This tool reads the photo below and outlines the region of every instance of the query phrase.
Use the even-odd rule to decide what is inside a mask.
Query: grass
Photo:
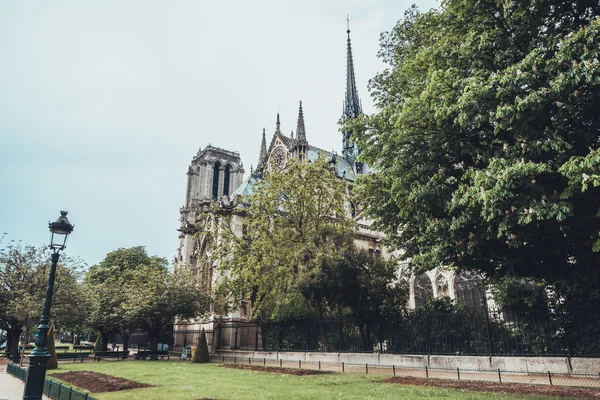
[[[221,399],[363,399],[414,399],[419,398],[452,400],[457,399],[468,400],[483,399],[490,400],[501,399],[512,400],[533,398],[526,396],[462,391],[458,390],[386,384],[381,382],[387,376],[335,373],[324,375],[298,376],[221,368],[217,363],[205,364],[195,364],[184,362],[153,361],[135,362],[117,362],[79,363],[61,363],[58,370],[49,371],[49,374],[70,371],[89,370],[154,385],[154,387],[107,393],[99,393],[92,395],[100,400],[123,399],[198,399],[203,397]],[[549,397],[533,397],[537,399],[552,399]]]

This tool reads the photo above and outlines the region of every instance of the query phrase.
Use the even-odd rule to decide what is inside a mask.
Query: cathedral
[[[218,261],[212,259],[212,238],[199,234],[197,227],[199,214],[210,213],[216,203],[219,210],[230,210],[232,216],[230,229],[241,235],[243,227],[243,217],[233,211],[236,203],[241,201],[252,192],[255,185],[270,168],[284,168],[289,161],[293,159],[303,162],[315,160],[319,157],[326,157],[336,169],[338,177],[353,183],[360,174],[370,174],[369,166],[359,161],[360,149],[351,140],[352,132],[342,132],[342,146],[340,154],[321,149],[311,144],[310,133],[306,131],[302,104],[300,100],[295,131],[288,136],[282,132],[280,118],[277,114],[274,132],[267,146],[267,131],[263,128],[261,145],[256,168],[251,168],[249,176],[244,178],[245,171],[239,153],[208,145],[193,157],[187,173],[187,185],[184,205],[180,210],[179,246],[175,262],[177,268],[190,268],[199,274],[204,290],[212,291],[221,276],[217,269]],[[408,276],[401,278],[408,280],[411,294],[409,307],[416,307],[423,298],[445,296],[461,299],[468,305],[481,303],[481,294],[477,288],[478,276],[466,273],[457,274],[453,271],[438,268],[418,276]],[[206,320],[178,321],[175,326],[175,347],[179,348],[193,342],[189,333],[194,332],[196,337],[199,329],[212,330],[217,320],[236,321],[247,321],[252,318],[251,303],[242,300],[238,308],[228,315],[214,315]],[[349,202],[348,208],[357,225],[355,245],[385,259],[393,254],[385,246],[385,234],[371,229],[371,222],[362,213],[360,205]],[[363,112],[357,89],[349,28],[347,34],[346,84],[342,120],[354,119]],[[402,264],[397,267],[399,280],[408,264]]]

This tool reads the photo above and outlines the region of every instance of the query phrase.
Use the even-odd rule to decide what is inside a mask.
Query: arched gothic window
[[[457,301],[463,302],[466,306],[474,308],[482,307],[483,305],[482,301],[483,291],[481,276],[473,271],[464,270],[459,272],[456,276],[455,281],[455,296]]]
[[[432,283],[429,277],[425,274],[422,274],[415,278],[414,286],[415,306],[424,306],[429,299],[433,298],[433,288]]]
[[[229,195],[230,177],[231,166],[229,165],[228,164],[225,168],[224,175],[224,185],[223,194],[225,195]]]
[[[219,162],[216,162],[213,167],[213,176],[212,199],[217,200],[219,196],[218,192],[219,186],[219,176],[221,165]]]

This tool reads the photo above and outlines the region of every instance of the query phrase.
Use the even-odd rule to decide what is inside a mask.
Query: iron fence
[[[313,370],[336,372],[348,372],[383,375],[389,375],[393,377],[406,377],[428,379],[441,379],[463,381],[472,381],[511,384],[517,384],[579,387],[596,389],[600,388],[600,374],[563,373],[548,371],[541,371],[537,372],[496,369],[437,368],[432,368],[428,366],[405,366],[362,363],[315,361],[302,360],[259,358],[251,357],[213,355],[210,362],[220,362],[226,364],[233,364],[268,367]]]
[[[59,382],[56,382],[49,379],[45,379],[43,394],[52,399],[59,400],[97,400],[92,397],[86,392],[80,392]],[[23,381],[27,381],[27,370],[15,364],[9,364],[7,368],[7,373],[8,373]]]
[[[600,357],[600,308],[588,306],[559,311],[553,310],[543,313],[522,314],[496,308],[469,308],[453,311],[437,311],[424,308],[404,314],[389,320],[377,320],[362,324],[349,320],[335,320],[319,321],[309,320],[284,322],[224,323],[217,325],[212,342],[217,349],[269,351],[340,352],[367,352],[399,354],[477,355],[490,356],[545,356]]]

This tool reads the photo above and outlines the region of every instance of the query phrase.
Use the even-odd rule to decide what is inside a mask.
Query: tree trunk
[[[7,335],[5,353],[6,355],[10,355],[12,344],[13,333],[11,329],[8,329],[7,331]]]
[[[12,332],[12,339],[10,343],[10,349],[9,358],[12,360],[17,360],[19,357],[19,338],[22,332],[22,327],[12,327],[10,331],[8,332]],[[25,342],[24,345],[26,344]]]
[[[120,335],[123,339],[123,351],[128,351],[129,343],[129,341],[131,333],[123,334],[125,333],[119,333]]]
[[[102,343],[103,351],[108,351],[108,346],[109,332],[106,331],[102,331],[101,333],[102,339]]]

